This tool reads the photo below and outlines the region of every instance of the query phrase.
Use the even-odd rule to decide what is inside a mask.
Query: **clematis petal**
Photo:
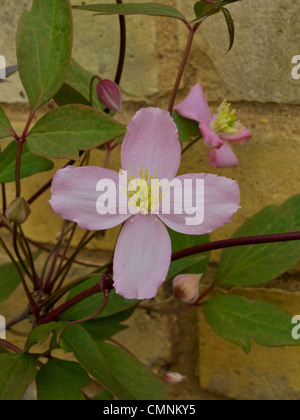
[[[129,218],[129,215],[119,215],[118,212],[114,215],[101,215],[97,213],[96,204],[101,193],[96,191],[96,187],[100,179],[109,179],[118,185],[119,176],[117,172],[108,169],[104,169],[97,167],[80,167],[68,166],[58,171],[54,177],[51,190],[52,196],[50,203],[55,213],[61,216],[63,219],[76,222],[80,228],[91,230],[101,230],[114,227],[122,223]],[[118,201],[116,203],[118,209]]]
[[[187,213],[191,213],[191,206],[186,205],[182,202],[183,214],[175,214],[180,204],[180,199],[174,194],[172,198],[172,207],[169,215],[165,215],[159,214],[159,218],[170,228],[178,232],[188,234],[197,234],[197,235],[209,233],[231,221],[234,213],[239,209],[240,197],[240,192],[237,182],[231,179],[211,174],[188,174],[174,178],[181,181],[184,189],[184,193],[192,198],[194,206],[196,203],[196,180],[204,180],[204,214],[203,223],[196,225],[187,225],[187,218],[194,217]],[[184,182],[186,180],[193,180],[192,184],[187,186]]]
[[[178,136],[178,131],[176,125],[168,112],[157,108],[147,108],[139,110],[129,124],[122,147],[121,157],[122,161],[122,168],[135,178],[140,178],[141,169],[145,175],[146,169],[149,176],[153,176],[158,179],[165,178],[172,178],[176,175],[180,165],[181,159],[181,148]]]
[[[229,141],[234,144],[244,144],[248,142],[253,136],[253,134],[244,126],[242,126],[242,128],[239,133],[235,134],[221,134],[220,136],[221,138]]]
[[[211,127],[204,122],[201,122],[199,126],[202,133],[204,139],[204,143],[210,147],[218,149],[223,146],[223,142],[222,140],[215,132]]]
[[[117,293],[128,299],[149,299],[154,297],[157,293],[158,288],[160,287],[166,278],[169,268],[171,260],[171,243],[169,235],[164,225],[157,219],[150,215],[139,215],[128,220],[121,231],[120,235],[117,242],[114,258],[114,285]]]
[[[203,121],[208,125],[211,123],[212,117],[207,100],[203,91],[202,86],[198,83],[190,89],[188,96],[178,105],[174,109],[182,116],[186,118],[198,121],[198,122]]]
[[[224,141],[224,142],[223,146],[219,149],[213,149],[208,152],[208,155],[210,159],[209,163],[211,167],[218,168],[224,168],[239,165],[239,161],[236,155],[235,154],[227,141]]]

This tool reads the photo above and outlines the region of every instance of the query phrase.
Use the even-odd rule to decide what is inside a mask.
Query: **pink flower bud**
[[[181,382],[186,379],[186,376],[182,376],[182,375],[176,372],[169,372],[164,375],[164,380],[169,383],[174,384],[180,383]]]
[[[186,303],[195,303],[199,296],[199,286],[202,274],[183,274],[185,275],[180,275],[176,277],[173,281],[173,287],[175,296],[179,299]]]
[[[18,224],[23,224],[28,218],[31,212],[31,211],[30,207],[26,201],[22,196],[21,198],[17,198],[10,203],[6,210],[5,215],[9,222],[12,222]]]
[[[112,81],[108,79],[104,79],[106,80],[100,80],[97,86],[97,93],[99,101],[105,106],[110,109],[120,113],[122,110],[122,95],[120,89],[118,85]]]

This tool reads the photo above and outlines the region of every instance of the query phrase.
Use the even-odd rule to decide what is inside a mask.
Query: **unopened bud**
[[[164,380],[169,383],[174,384],[180,383],[186,379],[186,376],[182,376],[182,375],[176,372],[169,372],[164,375]]]
[[[122,110],[122,95],[120,89],[118,85],[112,81],[108,79],[107,79],[99,81],[97,87],[97,93],[99,101],[105,106],[110,109],[120,113]]]
[[[9,222],[15,223],[18,224],[23,224],[28,218],[31,212],[31,211],[30,207],[26,201],[22,196],[21,198],[17,198],[12,201],[6,210],[5,215]]]
[[[176,277],[173,281],[173,287],[175,296],[182,301],[186,303],[192,303],[196,302],[199,296],[199,286],[202,274],[184,274]]]

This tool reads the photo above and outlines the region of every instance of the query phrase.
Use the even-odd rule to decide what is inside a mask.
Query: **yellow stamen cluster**
[[[133,175],[129,176],[128,187],[130,184],[132,191],[128,191],[129,204],[136,207],[137,212],[144,215],[148,214],[153,213],[158,209],[162,198],[161,195],[160,188],[156,188],[152,182],[152,180],[158,179],[157,173],[157,169],[155,168],[155,175],[149,175],[149,171],[144,169],[142,164],[139,173],[139,178],[135,179]]]
[[[242,128],[242,124],[238,120],[236,116],[236,109],[230,110],[231,104],[224,100],[218,109],[218,113],[216,117],[210,125],[213,130],[217,133],[228,134],[235,134],[241,132]]]

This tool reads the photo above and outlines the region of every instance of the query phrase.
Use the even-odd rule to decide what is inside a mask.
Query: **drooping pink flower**
[[[236,144],[243,144],[249,141],[253,134],[244,126],[239,122],[235,114],[235,110],[230,110],[230,104],[224,101],[220,106],[217,114],[212,115],[201,85],[199,83],[192,87],[188,96],[178,105],[174,109],[183,117],[197,121],[205,142],[211,149],[208,154],[211,166],[217,168],[222,168],[239,165],[239,161],[232,149],[229,143]]]
[[[115,213],[100,216],[97,210],[97,201],[100,193],[96,191],[99,180],[108,178],[118,189],[119,174],[112,170],[95,167],[77,167],[69,166],[56,172],[52,186],[52,197],[50,203],[54,211],[64,219],[76,222],[81,228],[91,230],[100,230],[112,228],[125,222],[116,245],[113,264],[114,284],[117,293],[128,299],[148,299],[154,297],[167,276],[171,260],[171,241],[165,225],[178,232],[189,234],[206,234],[230,222],[234,213],[239,209],[240,193],[236,181],[210,174],[189,174],[176,177],[181,161],[181,149],[176,125],[168,112],[157,108],[148,108],[139,110],[129,124],[121,150],[122,170],[128,172],[128,182],[133,178],[143,180],[148,184],[150,179],[175,179],[180,181],[189,180],[188,186],[184,191],[184,196],[190,192],[194,203],[198,192],[193,187],[197,180],[204,180],[204,221],[198,225],[188,225],[185,220],[190,213],[190,208],[185,206],[182,214],[177,214],[176,207],[184,198],[173,197],[170,201],[170,214],[162,214],[160,196],[146,208],[141,201],[136,215]],[[117,194],[115,206],[119,209],[122,204]],[[152,214],[154,208],[156,213]]]

